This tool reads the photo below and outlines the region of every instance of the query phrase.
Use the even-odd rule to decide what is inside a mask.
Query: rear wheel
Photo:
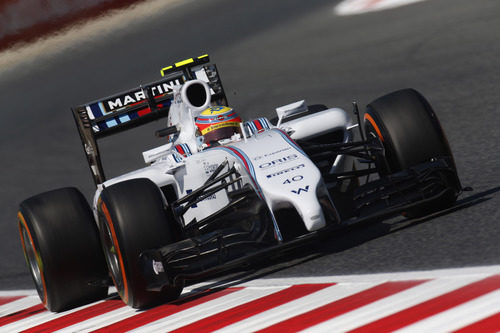
[[[56,312],[62,311],[105,298],[109,287],[105,283],[108,273],[99,240],[98,230],[88,203],[81,193],[76,188],[64,188],[37,195],[26,200],[21,203],[18,215],[18,222],[24,254],[38,293],[43,303],[48,310]]]
[[[438,157],[446,157],[452,171],[441,175],[448,189],[442,196],[431,202],[411,210],[410,215],[422,215],[441,208],[446,208],[454,203],[461,188],[451,150],[443,130],[432,108],[426,99],[414,89],[404,89],[382,96],[369,104],[364,117],[365,123],[365,130],[368,136],[378,137],[384,147],[385,155],[378,165],[381,175],[385,175],[403,170]]]
[[[144,308],[168,301],[177,299],[183,287],[166,285],[161,291],[149,291],[141,269],[139,258],[141,252],[170,244],[177,240],[174,227],[168,217],[160,190],[150,179],[134,179],[127,181],[121,182],[106,188],[102,192],[98,204],[101,239],[107,263],[112,275],[114,283],[123,301],[134,308]]]

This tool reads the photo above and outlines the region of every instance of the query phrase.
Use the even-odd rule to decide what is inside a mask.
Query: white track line
[[[401,6],[407,5],[418,2],[424,1],[426,0],[345,0],[337,5],[334,10],[337,15],[353,15],[366,13],[376,11],[389,9]]]
[[[474,282],[481,279],[472,276],[468,278],[452,279],[440,279],[430,281],[393,295],[389,296],[347,313],[329,320],[305,330],[302,332],[323,332],[327,331],[336,332],[345,332],[372,322],[392,314],[399,312],[408,308],[426,301]],[[425,330],[420,332],[426,332]]]
[[[307,331],[344,331],[355,328],[393,314],[489,276],[500,274],[500,266],[489,266],[458,269],[448,269],[420,272],[411,272],[340,276],[283,278],[279,279],[264,279],[245,282],[235,286],[242,289],[181,311],[138,328],[135,332],[150,332],[170,330],[178,328],[272,294],[297,284],[332,283],[336,284],[265,311],[219,330],[221,332],[255,331],[308,312],[327,304],[389,281],[401,281],[425,279],[429,281],[363,306],[312,327]],[[451,326],[458,328],[468,325],[500,311],[500,289],[494,291],[423,320],[404,329],[409,332],[429,331],[436,332],[442,330],[445,322],[447,330]],[[59,332],[88,332],[117,322],[138,314],[137,310],[124,306],[68,327]],[[38,296],[35,291],[0,291],[0,296],[7,297],[29,295],[0,306],[0,317],[4,317],[40,304]],[[4,326],[0,327],[0,332],[14,332],[41,324],[98,303],[94,303],[58,314],[51,313],[45,310]],[[208,282],[186,288],[191,289],[212,287]]]
[[[163,332],[170,331],[190,324],[205,318],[227,310],[239,305],[261,298],[284,289],[289,286],[282,286],[284,287],[261,288],[247,288],[219,298],[174,314],[165,318],[158,320],[130,332],[139,332],[144,333],[149,332],[153,333],[162,331]]]
[[[15,74],[15,69],[19,66],[39,64],[45,59],[50,58],[57,54],[70,50],[73,52],[78,49],[83,49],[95,40],[100,39],[104,36],[108,36],[132,26],[137,26],[158,19],[174,6],[180,5],[193,0],[149,0],[124,9],[114,10],[107,14],[66,29],[59,33],[45,38],[29,44],[22,44],[12,49],[8,49],[0,53],[0,73],[7,71]]]
[[[476,276],[480,278],[496,274],[500,274],[500,264],[493,266],[481,266],[462,268],[453,268],[423,271],[394,272],[388,273],[345,275],[320,276],[312,277],[298,277],[274,278],[268,279],[264,278],[241,283],[240,286],[275,286],[301,284],[318,283],[349,283],[372,282],[379,283],[382,281],[405,280],[434,279],[436,278]]]
[[[34,306],[40,304],[40,300],[38,296],[34,297],[36,296],[30,297],[31,296],[27,297],[22,298],[0,306],[0,317],[3,317],[14,313],[29,307]]]
[[[107,326],[134,315],[138,313],[138,310],[132,308],[127,306],[125,306],[118,309],[99,315],[57,331],[58,333],[89,332],[93,331],[99,328]]]
[[[26,318],[1,327],[0,328],[0,332],[16,332],[45,323],[52,320],[56,319],[92,306],[101,302],[92,303],[66,311],[58,313],[48,312],[50,311],[45,311],[35,315],[30,316]],[[38,296],[36,297],[31,297],[31,302],[35,303],[29,306],[41,304]],[[27,306],[22,309],[28,308]],[[22,310],[21,308],[17,311]]]
[[[442,312],[431,317],[413,324],[395,332],[406,333],[433,332],[433,333],[448,332],[453,331],[481,320],[494,314],[500,312],[500,290],[495,291],[481,296],[470,301]],[[443,323],[446,323],[446,327],[443,327]]]
[[[237,333],[247,331],[256,331],[296,316],[332,302],[368,289],[376,285],[375,283],[360,283],[356,284],[337,284],[314,293],[284,304],[269,310],[263,312],[216,331],[218,333],[227,333],[232,332]]]

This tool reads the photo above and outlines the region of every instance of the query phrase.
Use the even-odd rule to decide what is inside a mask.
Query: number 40
[[[283,183],[284,184],[291,184],[292,182],[296,182],[302,180],[303,178],[303,176],[302,175],[298,175],[296,176],[295,176],[290,179],[286,179]]]

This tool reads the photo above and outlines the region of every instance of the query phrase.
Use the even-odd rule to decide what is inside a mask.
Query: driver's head
[[[204,136],[205,143],[209,144],[214,141],[231,138],[236,133],[241,133],[240,125],[241,119],[232,108],[224,106],[214,106],[203,111],[197,118],[195,122],[202,135]]]

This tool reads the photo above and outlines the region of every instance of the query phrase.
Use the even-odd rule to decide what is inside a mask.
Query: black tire
[[[115,285],[122,300],[131,307],[142,309],[179,298],[183,286],[166,286],[160,291],[146,291],[146,282],[143,276],[139,260],[139,254],[145,250],[157,248],[177,241],[175,230],[164,208],[164,202],[159,188],[150,179],[134,179],[115,184],[104,189],[101,194],[98,205],[101,239],[107,263]]]
[[[445,181],[449,190],[445,195],[426,205],[412,210],[409,215],[413,216],[425,214],[440,208],[446,208],[455,202],[461,188],[458,178],[452,153],[445,135],[436,115],[428,102],[420,93],[413,89],[403,89],[378,98],[369,104],[364,117],[366,136],[375,136],[379,138],[385,148],[385,162],[377,164],[382,176],[403,170],[424,162],[429,161],[433,158],[448,156],[453,172],[443,175]]]
[[[100,244],[98,230],[91,210],[86,200],[76,188],[64,188],[37,195],[26,200],[21,203],[18,215],[18,222],[24,254],[41,300],[45,307],[51,311],[58,312],[66,310],[105,298],[108,292],[108,286],[104,283],[108,278],[108,272]]]

